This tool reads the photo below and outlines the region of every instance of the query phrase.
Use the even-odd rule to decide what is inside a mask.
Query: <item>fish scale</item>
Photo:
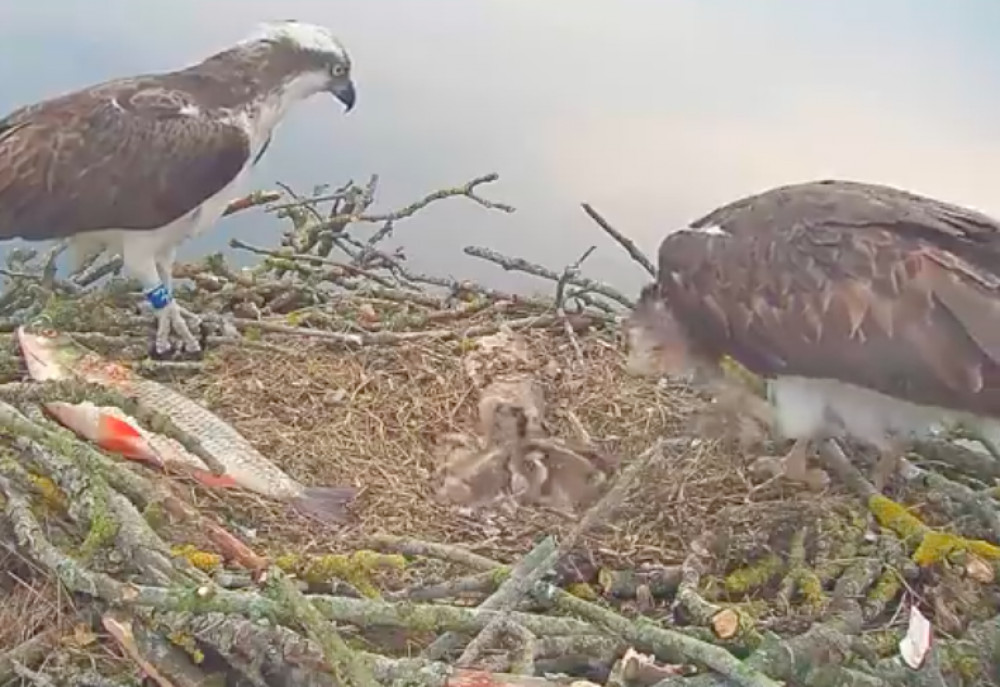
[[[206,452],[216,457],[226,456],[225,460],[219,459],[226,467],[227,473],[244,472],[246,480],[255,484],[247,487],[259,491],[265,491],[277,498],[295,498],[301,495],[306,487],[286,474],[271,463],[229,424],[198,403],[157,382],[137,378],[118,388],[133,397],[143,405],[167,415],[180,430],[197,438]]]
[[[356,490],[348,486],[307,487],[291,477],[264,457],[252,444],[230,425],[196,401],[156,381],[144,378],[121,365],[107,360],[79,344],[67,335],[55,332],[30,333],[22,326],[17,333],[30,375],[35,380],[59,379],[75,376],[91,383],[102,385],[134,398],[142,405],[167,415],[177,428],[198,440],[204,450],[225,468],[226,474],[240,486],[266,496],[287,502],[298,509],[322,520],[333,521],[342,519],[345,506],[355,498]]]

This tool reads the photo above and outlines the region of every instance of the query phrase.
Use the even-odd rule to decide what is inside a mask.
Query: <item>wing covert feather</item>
[[[938,404],[1000,416],[1000,301],[996,277],[922,239],[890,233],[888,229],[827,226],[815,236],[806,226],[769,224],[727,236],[681,231],[664,239],[659,252],[661,293],[690,334],[712,355],[728,354],[752,371],[766,376],[791,375],[837,379],[923,404]]]
[[[227,186],[242,168],[249,154],[249,141],[243,129],[202,115],[181,93],[156,87],[119,83],[45,102],[16,111],[0,122],[0,240],[17,237],[35,240],[59,238],[94,229],[154,229],[176,219]]]

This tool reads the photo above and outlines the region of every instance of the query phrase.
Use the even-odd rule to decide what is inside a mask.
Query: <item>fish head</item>
[[[75,343],[68,335],[49,329],[30,330],[23,325],[17,329],[18,342],[25,360],[29,376],[36,381],[44,381],[64,379],[71,375],[72,366],[82,356]]]

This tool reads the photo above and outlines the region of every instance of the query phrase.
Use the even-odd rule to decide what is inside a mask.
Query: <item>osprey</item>
[[[112,80],[19,109],[0,120],[0,239],[20,238],[30,241],[67,239],[75,268],[97,250],[110,249],[122,255],[125,271],[139,280],[159,322],[152,355],[159,358],[169,350],[171,328],[188,351],[197,355],[202,349],[181,315],[189,315],[172,299],[172,269],[178,244],[215,224],[230,202],[244,193],[250,170],[266,150],[275,127],[293,104],[323,91],[333,93],[349,111],[356,101],[349,56],[340,42],[324,27],[293,21],[264,24],[255,34],[197,64],[176,71]]]
[[[848,437],[875,446],[881,454],[873,477],[878,490],[895,469],[909,441],[959,424],[996,443],[1000,434],[1000,223],[984,214],[886,186],[829,179],[780,187],[727,204],[664,239],[659,249],[657,282],[646,286],[625,325],[633,372],[719,377],[718,362],[726,355],[766,380],[778,431],[795,442],[780,464],[784,476],[821,487],[827,476],[807,469],[809,442]]]

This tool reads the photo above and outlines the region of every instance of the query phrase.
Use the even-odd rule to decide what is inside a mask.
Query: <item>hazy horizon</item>
[[[748,6],[734,0],[657,2],[637,0],[529,3],[525,0],[384,0],[375,3],[340,0],[218,0],[208,5],[187,0],[157,6],[111,0],[97,13],[89,3],[49,0],[1,7],[0,112],[102,80],[139,72],[170,70],[199,60],[246,35],[259,21],[292,18],[328,25],[345,43],[354,61],[359,103],[347,117],[333,98],[317,97],[290,113],[254,176],[254,188],[271,188],[279,179],[306,193],[315,184],[382,178],[377,210],[389,210],[429,192],[496,171],[501,181],[483,188],[484,195],[516,206],[515,214],[492,213],[462,199],[447,200],[399,225],[393,243],[405,245],[414,268],[502,285],[516,283],[498,268],[462,255],[463,246],[477,243],[559,269],[595,242],[599,249],[586,264],[587,273],[633,291],[645,280],[644,273],[581,212],[579,203],[587,200],[652,256],[663,235],[729,200],[781,184],[825,177],[851,178],[895,185],[999,215],[1000,100],[993,85],[1000,81],[1000,47],[990,34],[1000,19],[1000,5],[983,0],[952,5],[925,0],[778,2]],[[255,212],[221,222],[209,235],[184,245],[183,258],[225,246],[231,235],[260,243],[273,243],[279,227],[271,216]],[[546,289],[543,282],[517,281]]]

